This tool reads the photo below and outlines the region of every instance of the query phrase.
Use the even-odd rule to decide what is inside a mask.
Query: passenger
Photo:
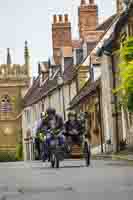
[[[80,114],[79,112],[78,119],[79,123],[81,124],[82,130],[83,131],[81,131],[84,136],[88,130],[88,113],[86,112],[81,112]]]
[[[68,120],[65,124],[65,134],[67,138],[71,139],[73,143],[80,144],[81,142],[81,137],[80,137],[82,133],[82,128],[81,123],[77,120],[77,116],[75,112],[69,112],[68,116]]]

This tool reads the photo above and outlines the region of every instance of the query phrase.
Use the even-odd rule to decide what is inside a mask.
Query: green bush
[[[18,143],[20,144],[17,144],[16,149],[16,160],[19,161],[23,160],[23,147],[22,143]]]
[[[0,162],[12,162],[16,161],[16,159],[15,152],[11,152],[1,151],[0,154]]]
[[[128,97],[127,103],[128,111],[132,113],[133,113],[133,92],[129,94]]]

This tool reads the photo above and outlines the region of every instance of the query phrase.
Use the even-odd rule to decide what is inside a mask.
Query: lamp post
[[[66,120],[66,115],[65,108],[65,104],[64,91],[63,83],[64,83],[63,77],[60,75],[59,74],[57,81],[58,85],[62,92],[62,96],[63,108],[63,112],[64,120]]]

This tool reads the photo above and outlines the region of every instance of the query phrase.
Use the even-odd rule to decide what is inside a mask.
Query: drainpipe
[[[62,96],[63,100],[62,98],[63,102],[63,108],[64,120],[66,120],[66,113],[65,102],[64,89],[64,85],[62,85]]]
[[[115,121],[116,125],[115,123],[116,138],[116,152],[119,152],[119,132],[118,117],[118,109],[117,102],[118,104],[118,99],[116,94],[114,94],[114,101],[115,115],[116,120]],[[113,90],[115,90],[117,86],[116,83],[116,74],[115,67],[114,58],[112,54],[111,56],[112,70],[113,84]]]

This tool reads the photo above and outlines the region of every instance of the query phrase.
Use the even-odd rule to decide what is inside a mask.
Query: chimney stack
[[[54,15],[54,23],[52,25],[52,33],[53,49],[53,55],[55,63],[56,65],[61,64],[61,48],[64,47],[68,46],[68,47],[72,46],[71,28],[71,23],[69,21],[68,16],[66,13],[63,17],[63,15],[58,15],[58,23],[57,20],[57,16]]]
[[[85,39],[90,31],[96,31],[96,28],[98,24],[98,6],[96,5],[94,0],[89,0],[88,3],[85,3],[85,0],[82,0],[81,3],[80,7],[79,8],[79,28],[80,38],[84,40],[85,40]]]

